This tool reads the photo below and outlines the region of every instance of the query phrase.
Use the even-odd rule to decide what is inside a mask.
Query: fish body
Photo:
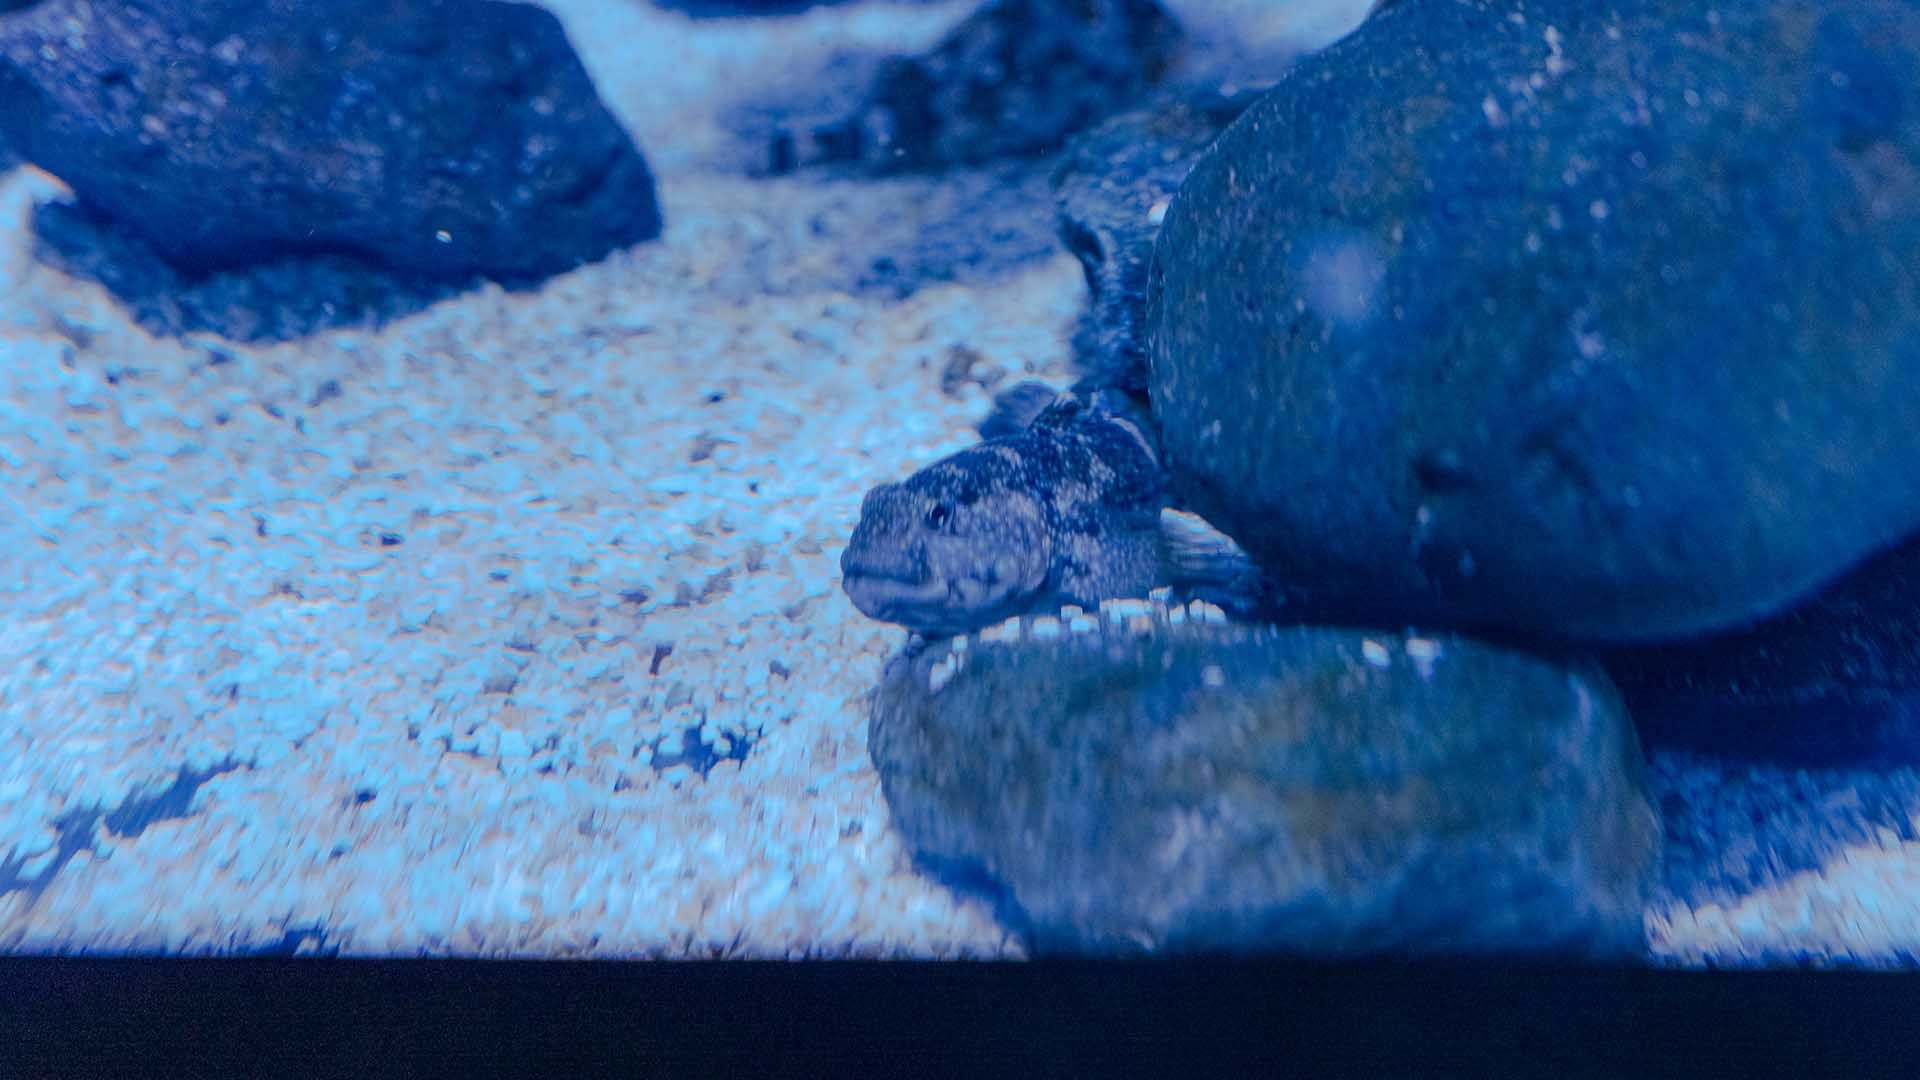
[[[1144,596],[1165,578],[1166,547],[1159,518],[1168,501],[1164,477],[1153,442],[1138,424],[1092,400],[1064,394],[1018,434],[991,439],[932,464],[901,483],[880,485],[865,497],[858,524],[842,557],[843,588],[862,613],[930,635],[958,634],[991,625],[1012,615],[1071,604],[1093,609],[1104,598]]]

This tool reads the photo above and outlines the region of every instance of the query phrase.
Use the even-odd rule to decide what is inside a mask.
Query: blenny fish
[[[1092,610],[1103,599],[1147,596],[1157,585],[1212,582],[1226,588],[1249,573],[1250,564],[1223,536],[1167,513],[1168,497],[1163,470],[1148,427],[1095,398],[1062,394],[1017,434],[993,438],[929,465],[902,483],[883,484],[866,494],[857,526],[842,557],[843,587],[855,606],[866,615],[934,637],[969,632],[1018,614],[1075,605]]]

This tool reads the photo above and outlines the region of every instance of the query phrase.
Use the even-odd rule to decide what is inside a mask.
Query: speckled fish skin
[[[1092,607],[1102,599],[1145,595],[1159,580],[1163,557],[1158,517],[1166,497],[1159,463],[1138,428],[1100,407],[1065,396],[1020,434],[983,443],[930,465],[902,483],[881,485],[865,497],[859,522],[842,557],[843,589],[862,613],[932,636],[969,632],[1019,613],[1070,604]]]

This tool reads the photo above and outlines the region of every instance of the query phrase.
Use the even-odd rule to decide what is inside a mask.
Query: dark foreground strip
[[[1920,984],[1906,977],[1845,973],[1730,974],[1481,965],[1331,966],[1261,961],[995,964],[847,963],[541,963],[437,961],[113,961],[17,959],[0,963],[0,1076],[476,1075],[512,1068],[521,1075],[863,1076],[874,1071],[915,1076],[1569,1076],[1914,1074],[1920,1042]]]

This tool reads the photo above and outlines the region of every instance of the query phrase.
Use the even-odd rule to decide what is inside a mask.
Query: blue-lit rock
[[[297,254],[348,254],[432,278],[534,278],[560,272],[658,234],[662,224],[650,172],[629,137],[604,107],[554,16],[534,6],[485,0],[428,0],[398,5],[365,0],[88,0],[46,0],[0,20],[0,135],[22,156],[66,181],[85,208],[129,228],[181,272],[199,273]]]
[[[844,0],[653,0],[655,6],[678,11],[697,17],[736,17],[796,14],[815,7],[844,2]]]
[[[1167,93],[1139,109],[1116,116],[1075,138],[1052,177],[1061,240],[1080,262],[1088,283],[1090,308],[1076,335],[1076,352],[1089,384],[1118,388],[1141,399],[1146,396],[1148,360],[1142,327],[1149,265],[1163,214],[1200,152],[1259,95],[1253,92],[1188,91]]]
[[[876,695],[868,741],[896,824],[925,866],[1003,890],[1009,916],[1037,951],[1302,950],[1317,953],[1464,951],[1631,953],[1642,946],[1642,910],[1658,856],[1659,833],[1635,736],[1603,674],[1465,640],[1195,621],[1145,603],[1120,618],[1027,619],[1021,631],[940,642],[895,660]]]
[[[800,156],[806,160],[847,160],[882,172],[942,167],[1038,153],[1059,147],[1072,133],[1136,101],[1166,74],[1184,39],[1179,25],[1157,0],[987,0],[925,54],[890,58],[877,73],[863,105],[844,121],[815,132],[817,143]]]
[[[1180,492],[1265,564],[1304,618],[1431,623],[1602,641],[1659,641],[1733,627],[1787,607],[1864,558],[1920,528],[1920,83],[1920,9],[1890,0],[1582,3],[1428,0],[1393,5],[1347,39],[1301,64],[1222,136],[1194,169],[1165,219],[1148,296],[1154,399]]]

